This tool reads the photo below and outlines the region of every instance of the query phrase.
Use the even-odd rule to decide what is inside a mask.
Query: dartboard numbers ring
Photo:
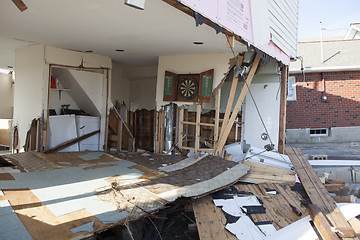
[[[199,88],[198,83],[195,78],[189,77],[184,77],[179,83],[178,88],[178,92],[181,97],[187,100],[191,100],[192,99],[197,95],[198,91]]]

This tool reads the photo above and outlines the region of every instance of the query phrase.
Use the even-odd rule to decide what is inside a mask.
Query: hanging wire
[[[241,76],[247,87],[250,95],[255,106],[257,112],[261,121],[265,131],[268,136],[269,140],[271,145],[274,146],[274,144],[271,139],[270,135],[264,122],[261,114],[258,108],[257,104],[253,95],[246,80],[243,75],[242,73]],[[236,62],[237,66],[241,67],[238,61],[232,45],[231,44],[227,35],[225,34],[231,50]],[[274,151],[273,149],[274,152],[279,154],[279,155],[286,164],[292,169],[293,169],[292,165],[287,161],[286,160],[278,151]],[[252,156],[251,157],[258,155],[267,151],[268,150],[266,150],[256,154],[255,154]]]
[[[271,139],[270,135],[264,122],[260,112],[258,108],[257,104],[253,96],[252,92],[249,87],[248,83],[247,83],[245,78],[244,78],[243,74],[240,74],[244,82],[248,89],[248,91],[251,97],[257,112],[262,123],[262,124],[271,144],[274,145]],[[236,65],[240,67],[241,67],[238,61],[232,45],[231,44],[229,39],[227,35],[225,34],[231,50],[236,62]]]

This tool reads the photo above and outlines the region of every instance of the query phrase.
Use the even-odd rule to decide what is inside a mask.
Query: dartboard
[[[194,78],[190,77],[184,77],[180,82],[178,86],[178,91],[180,96],[185,99],[188,100],[192,99],[197,95],[198,91],[198,84],[196,80]]]

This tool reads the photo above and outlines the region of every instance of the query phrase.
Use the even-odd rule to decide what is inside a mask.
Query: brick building
[[[349,40],[335,40],[323,41],[323,59],[321,59],[321,48],[320,41],[303,42],[299,42],[298,49],[298,60],[290,65],[290,74],[288,84],[288,92],[286,134],[288,143],[327,142],[347,142],[360,141],[360,40],[351,39]]]

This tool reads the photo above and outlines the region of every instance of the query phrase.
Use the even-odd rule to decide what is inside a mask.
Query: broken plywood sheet
[[[245,176],[241,178],[241,181],[255,183],[287,183],[291,184],[295,182],[296,178],[294,172],[281,169],[264,165],[261,164],[248,161],[241,162],[245,165],[250,166],[250,170],[249,171]]]
[[[54,169],[55,168],[44,161],[40,159],[32,152],[25,152],[23,153],[12,154],[4,156],[3,157],[7,160],[9,160],[14,164],[20,168],[18,169],[29,172],[36,171],[41,171]]]
[[[226,224],[226,219],[220,208],[217,208],[212,202],[211,196],[206,196],[198,199],[193,200],[193,207],[197,225],[199,236],[201,240],[218,239],[229,240],[233,240],[238,239],[234,235],[229,232],[224,228]]]
[[[309,214],[309,210],[301,205],[301,201],[305,200],[299,193],[291,190],[289,186],[280,184],[236,184],[235,187],[240,191],[249,192],[253,194],[259,199],[260,199],[266,209],[266,213],[264,214],[260,213],[251,215],[255,222],[262,222],[271,221],[276,229],[278,230],[285,227],[290,224],[300,219],[304,216]],[[302,212],[302,216],[297,216],[294,212],[290,206],[290,204],[298,208]],[[269,190],[275,190],[277,194],[269,194]]]
[[[92,230],[97,231],[121,223],[128,219],[134,220],[163,208],[168,201],[183,196],[195,196],[208,193],[233,182],[240,178],[245,173],[241,172],[248,167],[218,158],[207,157],[185,168],[173,171],[166,174],[138,164],[143,160],[136,159],[138,163],[125,160],[108,161],[115,158],[106,154],[99,155],[97,159],[82,160],[77,154],[57,153],[42,156],[49,156],[55,166],[60,162],[67,162],[80,165],[75,167],[68,167],[51,170],[25,173],[14,173],[10,175],[15,179],[0,181],[0,188],[4,193],[1,199],[9,201],[22,223],[28,230],[31,236],[37,239],[49,239],[51,234],[56,233],[58,239],[67,239],[85,232],[72,233],[85,224],[84,228],[91,230],[89,222],[94,222]],[[154,160],[156,166],[160,166],[165,163]],[[170,193],[171,197],[166,200],[164,196]],[[163,188],[162,183],[171,187]],[[140,179],[146,174],[146,178]],[[144,160],[147,164],[149,159]]]

